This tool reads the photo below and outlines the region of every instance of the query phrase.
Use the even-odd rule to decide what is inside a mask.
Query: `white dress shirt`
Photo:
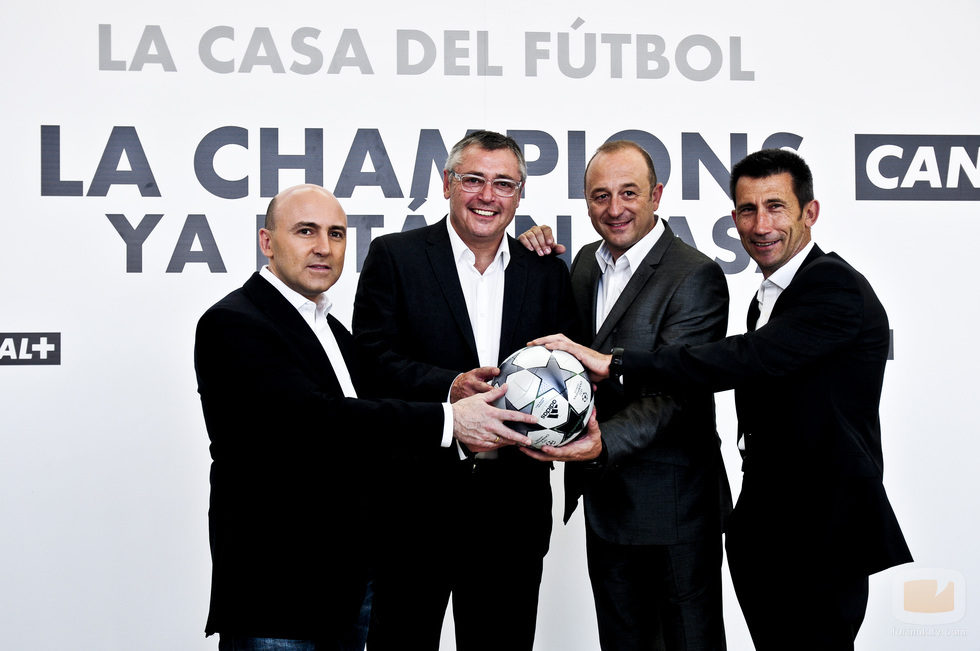
[[[505,279],[505,271],[510,259],[509,245],[506,236],[502,238],[492,262],[481,275],[475,266],[475,254],[465,245],[447,218],[446,222],[455,263],[478,353],[478,361],[481,366],[496,366],[499,359],[499,351]]]
[[[299,313],[304,320],[312,329],[324,350],[343,391],[345,397],[356,398],[357,396],[349,371],[327,319],[332,304],[326,292],[319,295],[315,302],[303,296],[289,287],[280,279],[272,273],[266,264],[260,271],[260,275],[276,288]]]
[[[756,298],[760,312],[756,325],[756,329],[763,327],[769,320],[775,303],[780,294],[788,287],[806,258],[816,243],[812,239],[805,247],[763,281],[757,293]]]
[[[600,278],[596,303],[596,330],[600,328],[635,271],[659,239],[667,232],[661,219],[657,217],[655,227],[615,260],[604,241],[596,251],[595,256],[602,274]]]
[[[465,245],[448,218],[446,223],[454,259],[478,353],[479,366],[496,366],[499,360],[501,327],[503,308],[505,272],[510,260],[509,244],[506,235],[502,238],[492,261],[482,274],[475,268],[475,254]],[[496,451],[476,454],[477,458],[496,458]]]

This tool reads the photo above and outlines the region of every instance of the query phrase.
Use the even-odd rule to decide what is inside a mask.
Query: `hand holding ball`
[[[507,393],[494,404],[498,407],[532,414],[538,419],[537,425],[510,423],[512,428],[530,438],[535,448],[564,445],[575,439],[585,428],[591,415],[594,403],[592,386],[585,368],[574,356],[559,350],[551,351],[543,346],[530,346],[515,352],[500,364],[501,373],[492,380],[492,386],[508,385]]]

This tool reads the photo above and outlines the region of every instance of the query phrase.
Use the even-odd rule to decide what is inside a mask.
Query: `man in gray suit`
[[[712,393],[705,391],[667,394],[636,383],[623,384],[614,380],[599,384],[596,409],[603,434],[603,449],[597,462],[570,462],[566,466],[566,522],[584,494],[588,561],[602,650],[653,649],[717,650],[725,648],[721,595],[722,527],[731,507],[731,497],[720,453]],[[722,339],[727,331],[728,295],[726,279],[718,265],[676,237],[656,213],[663,190],[649,155],[635,143],[615,140],[600,147],[586,168],[585,191],[590,219],[603,240],[584,247],[575,258],[571,271],[573,295],[591,348],[607,352],[615,348],[653,349],[671,343],[697,344]],[[520,236],[525,245],[544,254],[556,249],[548,229],[535,228]],[[548,448],[541,459],[564,460],[561,449]]]

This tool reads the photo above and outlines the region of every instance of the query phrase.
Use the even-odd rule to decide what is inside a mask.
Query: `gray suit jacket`
[[[605,449],[601,465],[568,464],[566,468],[566,522],[584,492],[587,525],[603,539],[620,544],[673,544],[720,532],[723,521],[731,510],[731,495],[720,454],[712,392],[704,390],[676,393],[656,392],[640,382],[605,381],[598,387],[597,406]],[[717,264],[673,235],[670,226],[639,265],[600,329],[596,330],[596,299],[601,272],[595,257],[600,241],[586,246],[577,255],[571,268],[572,288],[581,323],[589,335],[583,343],[607,353],[614,347],[651,351],[663,345],[705,343],[723,338],[727,332],[728,294],[726,278]]]

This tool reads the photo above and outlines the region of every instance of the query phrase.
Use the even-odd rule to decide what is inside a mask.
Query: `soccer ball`
[[[531,439],[533,447],[540,448],[546,445],[561,446],[573,441],[584,429],[591,415],[594,402],[591,383],[583,366],[574,356],[559,350],[551,351],[543,346],[530,346],[515,352],[500,364],[500,374],[492,380],[493,387],[508,384],[507,393],[494,404],[498,407],[533,414],[537,419],[537,425],[509,422],[510,427]]]

